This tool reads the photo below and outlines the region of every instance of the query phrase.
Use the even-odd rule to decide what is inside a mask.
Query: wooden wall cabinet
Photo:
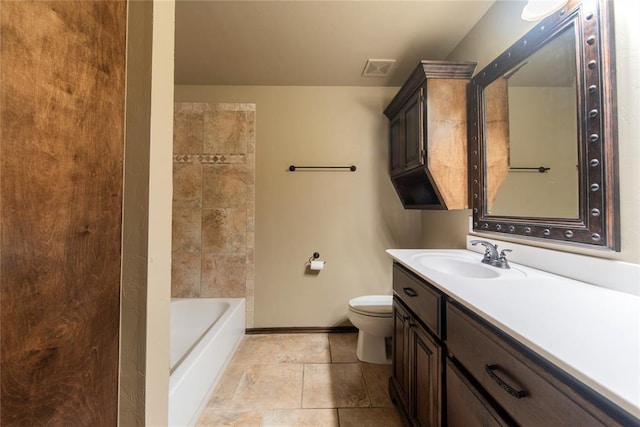
[[[390,173],[393,184],[405,208],[420,209],[463,209],[468,207],[467,124],[467,86],[477,63],[462,62],[422,61],[417,67],[384,112],[389,119]]]

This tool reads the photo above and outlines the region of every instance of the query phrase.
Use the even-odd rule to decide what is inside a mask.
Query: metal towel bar
[[[300,166],[290,165],[289,167],[289,171],[294,172],[298,169],[347,169],[351,171],[351,172],[355,172],[357,167],[353,165],[349,166]]]
[[[541,166],[539,167],[511,167],[510,170],[534,170],[539,172],[540,173],[544,173],[552,168]]]

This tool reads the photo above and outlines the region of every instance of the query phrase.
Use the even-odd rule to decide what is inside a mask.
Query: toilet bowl
[[[392,304],[393,300],[392,295],[368,295],[354,298],[349,301],[348,317],[352,324],[359,329],[356,354],[359,360],[364,362],[380,364],[391,364],[391,354],[387,350],[386,341],[392,336],[393,330]]]

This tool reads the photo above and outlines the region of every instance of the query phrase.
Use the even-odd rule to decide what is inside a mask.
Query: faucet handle
[[[505,253],[512,252],[512,250],[510,249],[503,249],[500,253],[499,257],[497,261],[497,266],[501,268],[509,269],[510,267]]]
[[[507,265],[507,252],[513,252],[513,250],[511,249],[504,249],[500,251],[500,258],[498,258],[500,261]]]
[[[511,252],[513,252],[513,250],[509,249],[503,249],[502,251],[501,249],[500,256],[502,258],[506,258],[506,253]]]

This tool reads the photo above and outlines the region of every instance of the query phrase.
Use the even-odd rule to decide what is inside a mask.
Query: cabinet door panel
[[[402,114],[398,114],[390,123],[389,133],[390,143],[390,169],[391,175],[398,174],[404,170],[404,139]]]
[[[394,302],[394,324],[393,347],[393,378],[396,384],[402,402],[399,402],[406,408],[408,400],[409,380],[409,370],[408,361],[409,351],[408,347],[409,341],[409,315],[398,303]]]
[[[404,122],[405,150],[404,154],[405,160],[405,168],[409,169],[423,164],[422,152],[423,148],[423,133],[422,126],[423,118],[421,113],[422,105],[422,88],[411,97],[402,113]]]
[[[415,325],[412,328],[412,354],[414,373],[411,399],[414,405],[412,413],[416,424],[423,427],[432,426],[440,426],[441,385],[441,348],[430,335],[419,326]]]

